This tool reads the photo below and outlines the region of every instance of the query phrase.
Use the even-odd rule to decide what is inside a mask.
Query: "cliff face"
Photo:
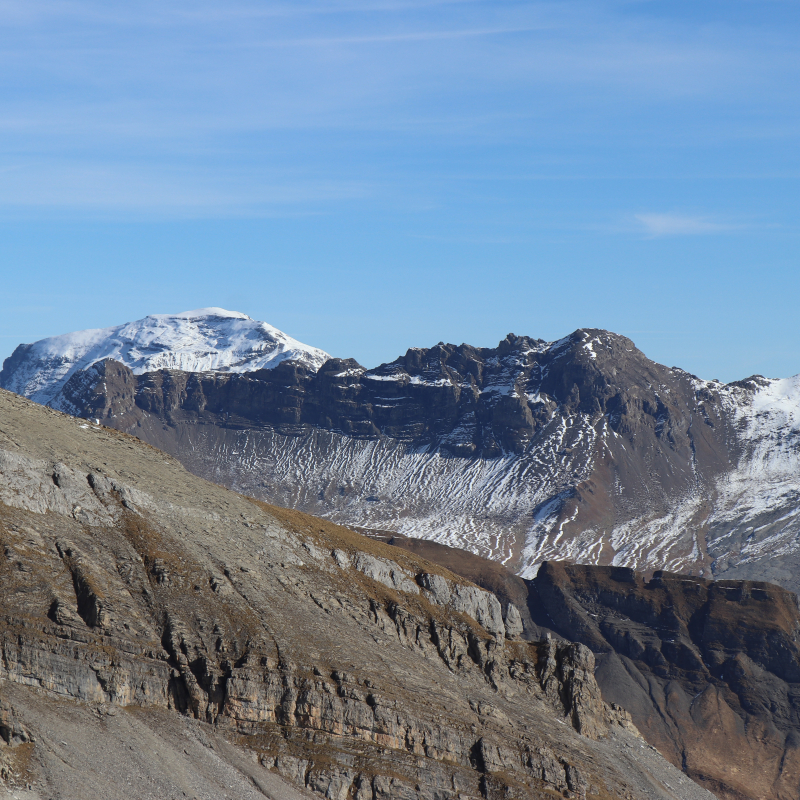
[[[658,571],[650,582],[626,568],[606,568],[545,564],[534,582],[532,600],[557,632],[592,648],[598,659],[597,677],[607,701],[620,703],[631,713],[642,734],[670,760],[722,798],[766,797],[787,800],[798,796],[800,786],[800,612],[797,596],[773,584],[747,581],[707,581]]]
[[[67,387],[55,405],[105,417],[138,409],[177,421],[185,414],[227,415],[232,424],[266,425],[288,434],[297,433],[297,426],[314,426],[362,438],[388,437],[422,446],[441,447],[453,455],[489,457],[525,453],[532,440],[552,424],[554,416],[605,418],[612,436],[644,437],[673,468],[671,488],[690,476],[680,474],[693,457],[705,466],[727,463],[723,432],[716,430],[723,421],[710,389],[700,400],[695,395],[695,378],[680,370],[669,369],[647,359],[629,339],[602,330],[581,330],[553,344],[511,334],[494,349],[441,344],[429,349],[413,349],[395,361],[367,371],[352,359],[330,359],[317,371],[299,362],[283,362],[274,368],[243,373],[155,371],[134,376],[128,368],[113,370],[114,361],[95,364],[96,376],[107,378],[106,365],[111,367],[112,386],[86,391],[86,379]],[[706,426],[689,430],[689,419],[705,401],[711,401],[706,413],[699,412]],[[135,388],[131,396],[118,383]]]
[[[695,780],[726,800],[789,800],[800,795],[800,612],[797,596],[773,584],[747,581],[710,581],[660,571],[650,580],[630,569],[545,563],[533,581],[525,581],[497,564],[463,551],[425,541],[388,536],[388,541],[441,564],[494,592],[504,604],[513,603],[522,609],[523,637],[539,640],[548,634],[585,644],[595,653],[597,680],[605,700],[625,709],[648,742]]]
[[[585,645],[548,640],[533,643],[520,639],[520,611],[441,566],[313,517],[260,504],[189,474],[171,457],[120,433],[62,415],[0,391],[0,611],[0,768],[6,785],[28,787],[29,797],[135,798],[181,795],[210,797],[438,798],[700,798],[710,796],[644,746],[625,713],[604,703],[593,675],[595,658]]]

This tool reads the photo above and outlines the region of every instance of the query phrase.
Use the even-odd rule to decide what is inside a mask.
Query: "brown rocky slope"
[[[724,800],[792,800],[800,795],[800,614],[797,596],[773,584],[750,581],[711,581],[659,571],[650,581],[630,569],[545,563],[533,581],[524,580],[499,565],[460,550],[425,541],[387,535],[383,539],[443,565],[495,593],[504,605],[510,601],[525,609],[521,616],[527,638],[537,639],[549,633],[591,647],[597,661],[596,677],[605,700],[625,708],[644,737],[674,764]]]
[[[173,458],[127,435],[68,417],[0,390],[0,773],[7,791],[26,798],[155,798],[324,797],[333,800],[519,798],[665,798],[691,800],[711,797],[645,745],[622,711],[603,703],[593,674],[595,658],[585,645],[547,640],[534,643],[519,639],[521,619],[489,593],[430,561],[309,516],[260,504],[189,474]]]

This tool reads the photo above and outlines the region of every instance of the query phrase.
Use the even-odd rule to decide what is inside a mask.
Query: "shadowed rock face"
[[[800,615],[797,596],[773,584],[748,581],[711,581],[658,571],[651,580],[629,569],[545,563],[533,581],[525,581],[502,567],[466,552],[423,541],[394,537],[389,541],[433,560],[495,592],[502,602],[526,603],[530,616],[525,617],[525,636],[537,639],[547,634],[584,643],[596,654],[596,677],[606,701],[622,706],[651,745],[720,798],[789,800],[800,795]]]
[[[554,344],[510,334],[496,349],[441,344],[429,349],[414,348],[395,361],[367,371],[352,359],[330,359],[316,372],[297,362],[283,362],[273,369],[242,373],[184,373],[167,369],[135,376],[128,368],[110,360],[96,364],[94,376],[75,376],[56,403],[103,419],[138,409],[177,421],[184,415],[224,416],[230,425],[266,425],[290,434],[299,426],[311,425],[362,438],[386,437],[412,442],[417,446],[436,445],[455,455],[493,457],[508,453],[524,454],[533,438],[551,423],[556,410],[560,416],[606,417],[614,434],[633,438],[645,436],[673,466],[673,485],[690,477],[682,474],[691,452],[704,464],[722,466],[728,459],[715,428],[723,421],[713,409],[704,421],[707,429],[688,430],[689,417],[697,411],[692,375],[651,362],[625,337],[592,329],[580,331]],[[107,383],[99,387],[98,376]]]
[[[597,676],[607,701],[621,703],[631,714],[646,738],[670,760],[720,796],[734,798],[771,797],[789,800],[800,792],[800,615],[797,596],[769,583],[742,581],[710,581],[660,572],[649,581],[625,568],[582,567],[547,563],[534,581],[532,598],[558,633],[588,645],[598,656]]]
[[[603,702],[594,675],[594,655],[584,644],[518,639],[521,617],[488,592],[430,561],[315,518],[253,501],[188,474],[173,458],[129,436],[63,415],[0,390],[0,770],[5,785],[31,787],[29,797],[134,798],[171,797],[321,797],[345,800],[548,798],[701,800],[710,796],[645,745],[624,712]]]

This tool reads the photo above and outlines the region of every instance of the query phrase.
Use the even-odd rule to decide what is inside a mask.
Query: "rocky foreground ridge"
[[[275,798],[324,797],[333,800],[519,798],[665,798],[691,800],[711,797],[644,743],[625,712],[602,701],[589,646],[555,640],[526,641],[521,610],[435,563],[312,517],[265,505],[196,478],[167,455],[124,434],[57,413],[0,390],[0,774],[4,786],[27,798]]]
[[[796,595],[770,583],[746,581],[711,581],[659,571],[650,579],[627,568],[544,563],[534,580],[524,580],[498,564],[437,543],[388,535],[387,541],[447,567],[520,608],[525,637],[538,640],[548,635],[585,644],[594,653],[597,666],[595,675],[605,700],[623,706],[647,741],[699,783],[724,800],[791,800],[800,794],[800,607]]]
[[[587,328],[554,343],[510,335],[494,349],[441,344],[429,349],[412,349],[396,361],[368,371],[352,360],[330,359],[318,369],[286,360],[273,369],[238,373],[156,370],[139,374],[111,359],[74,374],[50,404],[59,409],[130,433],[178,457],[190,471],[253,496],[326,517],[339,523],[435,540],[499,560],[523,576],[532,577],[544,560],[563,560],[778,582],[795,591],[800,584],[800,378],[775,381],[758,377],[725,385],[651,362],[628,338]]]

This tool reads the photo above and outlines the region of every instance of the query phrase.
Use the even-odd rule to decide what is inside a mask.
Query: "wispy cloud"
[[[562,165],[558,175],[572,181],[636,174],[663,162],[647,155],[650,148],[668,146],[677,159],[661,170],[674,177],[674,163],[694,177],[698,165],[684,154],[699,152],[703,169],[769,169],[786,174],[781,152],[749,162],[741,152],[762,140],[794,142],[800,129],[793,101],[800,68],[793,34],[776,26],[758,28],[721,17],[696,26],[691,15],[655,11],[650,3],[490,0],[236,0],[223,4],[202,0],[145,0],[129,5],[90,0],[0,0],[0,23],[13,32],[0,42],[0,205],[5,207],[92,206],[175,208],[244,208],[262,202],[295,206],[365,191],[350,185],[380,184],[388,204],[408,189],[425,196],[445,185],[434,173],[479,169],[520,180],[545,158]],[[710,233],[731,228],[715,220],[648,213],[622,223],[651,236]],[[51,171],[22,182],[34,162],[52,165]],[[701,147],[728,148],[726,160],[707,158]],[[271,180],[284,167],[304,180]],[[626,199],[615,208],[640,207]]]
[[[325,45],[366,44],[404,42],[421,42],[448,39],[471,38],[489,36],[500,36],[506,34],[529,33],[546,29],[545,25],[521,25],[517,26],[456,29],[452,30],[434,30],[370,35],[327,37],[272,40],[255,43],[260,47],[316,47]]]
[[[33,162],[14,169],[0,169],[0,216],[9,217],[14,209],[18,212],[35,209],[55,211],[71,209],[93,216],[128,216],[151,212],[161,215],[190,217],[221,216],[232,214],[264,216],[295,214],[301,211],[316,213],[332,204],[362,200],[375,190],[371,184],[354,180],[329,180],[299,175],[277,175],[262,171],[255,176],[235,169],[203,169],[198,167],[150,169],[137,165],[83,163],[77,162],[68,166],[58,162]]]
[[[694,216],[666,213],[645,213],[635,215],[636,221],[646,234],[652,237],[717,234],[741,229],[743,226],[719,222],[703,216]]]

